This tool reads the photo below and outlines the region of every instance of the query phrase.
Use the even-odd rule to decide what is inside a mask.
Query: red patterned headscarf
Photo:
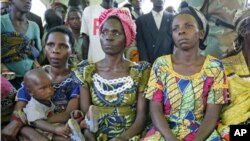
[[[112,16],[116,16],[121,22],[125,33],[126,39],[126,48],[129,48],[131,44],[132,44],[135,39],[136,33],[136,26],[128,10],[124,9],[112,8],[113,9],[108,9],[101,13],[100,18],[99,16],[100,27],[100,31],[102,28],[104,23]]]

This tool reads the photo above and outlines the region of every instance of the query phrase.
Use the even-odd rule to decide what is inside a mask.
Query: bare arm
[[[89,91],[86,87],[81,86],[80,91],[80,108],[84,114],[85,116],[88,111],[91,104],[91,95]],[[87,139],[88,140],[93,141],[97,140],[95,138],[95,135],[88,130],[90,129],[84,129],[84,134]]]
[[[60,126],[56,127],[51,124],[48,122],[44,120],[37,120],[33,122],[33,126],[36,128],[40,129],[44,131],[48,131],[47,132],[56,134],[64,137],[67,138],[67,137],[69,133],[69,129],[65,126]]]
[[[67,122],[67,121],[70,117],[70,113],[74,110],[78,109],[79,105],[79,98],[76,97],[76,98],[69,99],[71,100],[69,101],[66,109],[64,112],[53,115],[52,116],[48,118],[48,122],[53,123],[63,123]]]
[[[194,141],[202,141],[206,140],[215,128],[216,124],[216,122],[218,119],[222,106],[223,105],[212,104],[208,104],[207,107],[205,116],[198,130],[195,138]]]
[[[170,141],[178,141],[177,139],[172,132],[169,127],[164,116],[163,111],[162,104],[158,102],[150,101],[150,111],[153,124],[157,130],[161,133],[162,136],[164,136],[165,140]]]

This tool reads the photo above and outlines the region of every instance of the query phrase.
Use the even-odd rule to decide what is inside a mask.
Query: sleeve
[[[145,98],[149,99],[150,100],[158,102],[162,102],[163,100],[163,85],[161,81],[159,76],[160,72],[160,65],[159,65],[157,60],[156,60],[151,70],[148,82],[148,83],[147,87],[148,86],[147,90],[145,94]]]
[[[149,63],[147,62],[142,62],[142,71],[141,78],[139,82],[139,92],[142,93],[140,92],[144,93],[145,89],[146,91],[147,83],[149,78],[150,70],[151,68]]]
[[[73,69],[74,73],[75,77],[76,75],[76,80],[79,84],[88,89],[89,89],[89,86],[92,81],[92,75],[94,71],[95,66],[94,64],[90,64],[87,60],[83,60],[83,61],[79,63],[77,67]]]
[[[16,97],[16,101],[19,101],[26,102],[30,101],[31,98],[26,89],[26,88],[22,82],[21,86],[22,87],[18,89]]]
[[[207,103],[212,104],[223,104],[228,103],[229,94],[228,91],[228,83],[227,79],[222,62],[221,62],[217,60],[216,63],[218,64],[217,67],[218,68],[213,68],[209,69],[216,72],[212,73],[214,74],[213,79],[213,83],[210,90],[209,90],[208,94]]]
[[[74,98],[79,96],[80,92],[80,85],[77,84],[74,88],[71,93],[70,98]]]
[[[83,12],[82,17],[82,21],[81,26],[80,33],[86,33],[84,34],[89,35],[88,27],[87,26],[89,22],[88,21],[89,16],[90,12],[89,14],[90,8],[88,7],[86,7]]]

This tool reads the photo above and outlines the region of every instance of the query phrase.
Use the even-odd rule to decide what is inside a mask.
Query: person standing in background
[[[172,38],[170,32],[173,15],[164,10],[164,6],[165,0],[150,0],[153,4],[153,10],[149,13],[141,16],[136,20],[137,32],[136,41],[139,53],[139,60],[143,60],[152,63],[159,57],[163,55],[170,54],[172,54],[173,50],[173,43]]]
[[[92,62],[96,62],[104,58],[104,52],[102,51],[100,42],[99,33],[100,24],[98,19],[101,13],[102,12],[107,9],[112,8],[114,5],[114,0],[103,0],[101,4],[99,5],[92,5],[85,8],[83,14],[82,19],[81,32],[83,35],[83,45],[84,47],[82,48],[88,48],[88,60]]]
[[[72,31],[74,35],[75,43],[74,47],[72,47],[72,54],[69,60],[71,65],[75,66],[76,65],[83,60],[87,59],[87,49],[83,48],[83,39],[81,34],[80,33],[81,23],[82,13],[79,9],[73,8],[69,8],[69,9],[66,20],[66,24]]]
[[[135,20],[140,16],[144,14],[142,10],[142,5],[144,0],[129,0],[130,4],[131,2],[132,8],[131,13],[133,20]]]
[[[1,67],[1,71],[11,71],[16,74],[16,78],[10,81],[15,88],[17,89],[21,87],[21,82],[23,81],[23,77],[26,72],[31,69],[39,66],[37,59],[40,54],[42,48],[41,46],[40,31],[38,25],[34,22],[28,20],[26,14],[30,12],[31,6],[31,0],[10,0],[10,10],[9,14],[4,14],[6,15],[1,16],[1,65],[6,67]],[[7,68],[7,70],[3,70],[3,68]]]

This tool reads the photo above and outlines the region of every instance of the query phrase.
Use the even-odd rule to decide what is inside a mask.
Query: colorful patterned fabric
[[[128,77],[132,78],[133,84],[131,88],[128,88],[123,91],[119,93],[113,93],[105,94],[99,91],[96,84],[95,86],[92,77],[96,72],[95,63],[90,63],[86,61],[82,61],[79,65],[76,71],[76,75],[83,86],[90,91],[91,95],[92,103],[94,105],[99,109],[100,113],[99,112],[100,118],[99,116],[98,124],[99,128],[96,134],[97,140],[108,140],[119,135],[130,127],[134,123],[136,116],[136,104],[138,93],[144,92],[145,87],[146,87],[150,70],[150,64],[146,62],[131,63],[130,71]],[[106,91],[110,91],[115,90],[122,87],[124,83],[114,83],[110,85],[104,82],[98,81],[101,87]],[[134,137],[133,139],[138,140],[138,137]],[[113,80],[119,80],[118,78]]]
[[[65,111],[68,104],[68,101],[73,98],[78,97],[80,92],[80,84],[77,83],[76,77],[73,72],[71,72],[66,79],[61,82],[57,83],[53,83],[54,91],[55,89],[55,94],[53,98],[52,97],[52,102],[54,103],[56,107],[54,112],[56,113],[60,113]],[[25,86],[23,84],[22,86],[18,91],[17,96],[17,100],[20,101],[28,102],[31,98],[27,91]],[[48,64],[47,66],[43,66],[46,71],[48,70],[50,66]]]
[[[173,66],[171,60],[171,55],[167,55],[161,57],[156,60],[151,71],[150,77],[148,83],[148,88],[145,97],[150,100],[157,102],[163,103],[163,112],[165,116],[170,128],[175,136],[180,140],[189,141],[193,140],[198,129],[205,115],[206,109],[207,104],[223,104],[227,102],[227,90],[228,86],[224,72],[223,64],[217,59],[211,56],[207,56],[202,68],[200,72],[190,76],[184,76],[179,74],[173,70]],[[145,136],[145,140],[164,140],[160,133],[153,127]],[[215,131],[206,139],[215,141],[221,139],[215,129]]]
[[[11,117],[14,107],[14,101],[16,93],[16,90],[7,79],[2,76],[1,77],[1,82],[0,80],[1,88],[1,128],[2,128],[10,121]]]
[[[233,125],[250,123],[250,73],[243,55],[241,50],[241,52],[234,56],[229,57],[223,60],[222,60],[225,67],[225,71],[228,76],[229,88],[230,100],[231,100],[230,104],[225,106],[221,115],[221,122],[219,123],[218,130],[223,138],[228,141],[229,131],[229,125]]]
[[[39,55],[39,51],[33,46],[33,42],[29,40],[30,39],[26,36],[16,32],[4,32],[6,33],[1,33],[1,59],[3,63],[8,63],[22,60],[23,59],[28,57],[31,59],[36,59]]]
[[[138,49],[136,45],[136,41],[134,41],[129,48],[125,48],[124,54],[126,58],[133,62],[138,62],[139,60],[139,54]]]

